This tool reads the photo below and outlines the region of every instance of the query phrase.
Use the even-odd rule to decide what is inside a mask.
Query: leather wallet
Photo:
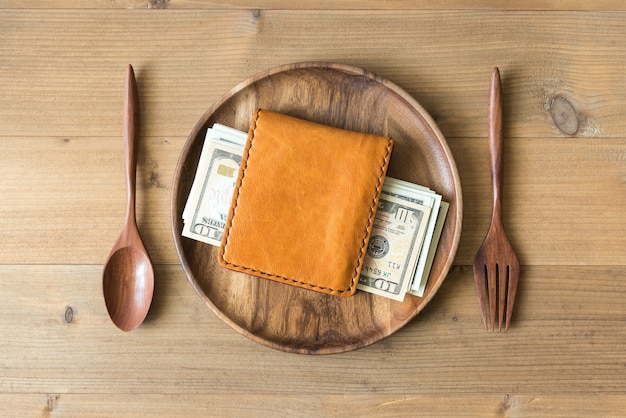
[[[343,297],[353,295],[356,289],[376,210],[394,143],[393,139],[336,128],[257,108],[252,120],[219,253],[219,263],[225,268],[316,291]]]

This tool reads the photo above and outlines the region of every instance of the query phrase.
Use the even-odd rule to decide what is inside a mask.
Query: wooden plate
[[[325,63],[299,63],[279,67],[259,74],[239,84],[209,108],[196,125],[182,151],[175,173],[172,196],[172,226],[176,250],[186,274],[197,293],[218,316],[233,328],[250,339],[283,351],[306,354],[328,354],[348,351],[374,343],[394,333],[418,314],[437,292],[451,267],[460,239],[462,216],[462,197],[457,168],[444,138],[433,120],[417,102],[396,85],[364,70],[345,65]],[[218,248],[182,237],[182,212],[194,177],[207,128],[218,122],[247,132],[252,113],[258,107],[337,127],[393,137],[395,144],[388,172],[389,176],[427,186],[441,194],[450,207],[425,294],[421,298],[408,295],[402,303],[359,291],[351,298],[340,298],[302,289],[223,269],[217,262]]]

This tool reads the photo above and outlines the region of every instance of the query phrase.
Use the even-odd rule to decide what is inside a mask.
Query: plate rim
[[[172,188],[170,196],[170,223],[177,255],[185,274],[193,289],[217,316],[232,328],[249,339],[261,344],[281,351],[302,354],[333,354],[347,352],[373,344],[391,335],[403,327],[420,313],[425,306],[431,301],[449,274],[459,246],[463,220],[463,203],[461,183],[455,159],[442,132],[428,111],[415,99],[403,89],[391,81],[367,70],[347,64],[322,61],[302,61],[276,66],[257,73],[237,84],[214,101],[198,120],[188,136],[179,156],[174,172]],[[450,168],[451,178],[455,193],[456,210],[453,214],[457,225],[450,243],[450,254],[441,271],[442,279],[437,281],[429,293],[421,298],[423,302],[417,305],[402,321],[398,321],[398,326],[381,337],[376,335],[362,340],[357,344],[306,349],[297,348],[275,342],[254,334],[236,323],[216,306],[200,287],[192,272],[182,246],[180,228],[182,221],[176,210],[181,174],[184,164],[189,157],[189,153],[197,136],[204,130],[209,119],[225,102],[247,87],[263,79],[280,73],[294,70],[318,68],[343,72],[355,76],[362,76],[381,84],[397,95],[416,111],[435,136]]]

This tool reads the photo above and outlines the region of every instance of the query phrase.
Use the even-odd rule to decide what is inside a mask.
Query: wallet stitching
[[[380,194],[383,182],[383,178],[385,173],[385,167],[387,164],[388,158],[391,152],[391,148],[394,141],[389,137],[387,144],[386,151],[380,169],[380,173],[377,180],[377,184],[370,208],[370,212],[363,237],[362,242],[354,272],[352,277],[351,284],[346,291],[350,291],[355,284],[359,271],[359,267],[362,263],[365,253],[365,249],[367,245],[367,241],[368,231],[373,221],[377,199]]]
[[[288,277],[232,263],[226,260],[226,249],[229,239],[232,226],[232,219],[234,219],[238,203],[240,193],[239,192],[244,180],[250,157],[250,153],[255,137],[258,121],[261,113],[261,109],[257,110],[251,129],[252,133],[248,150],[248,155],[243,169],[239,186],[236,190],[237,195],[233,207],[233,211],[229,225],[226,234],[223,250],[220,255],[224,263],[235,268],[253,273],[259,273],[263,275],[309,288],[313,288],[340,294],[351,292],[355,284],[360,266],[362,262],[367,244],[366,239],[368,234],[368,230],[373,222],[377,198],[380,194],[380,190],[382,186],[385,170],[393,142],[392,138],[388,138],[385,154],[382,161],[375,191],[370,208],[370,214],[369,214],[356,265],[351,280],[350,286],[346,290],[341,290],[305,282]]]

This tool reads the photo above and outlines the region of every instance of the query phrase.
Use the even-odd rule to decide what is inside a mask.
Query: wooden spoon
[[[135,198],[137,154],[136,146],[138,134],[138,124],[139,120],[137,87],[133,69],[130,64],[127,71],[126,86],[126,95],[124,109],[124,134],[126,153],[127,213],[121,233],[113,247],[106,263],[103,275],[103,293],[109,316],[117,327],[124,331],[131,331],[140,325],[145,318],[150,307],[153,295],[154,283],[154,273],[150,259],[138,231],[135,215]]]

